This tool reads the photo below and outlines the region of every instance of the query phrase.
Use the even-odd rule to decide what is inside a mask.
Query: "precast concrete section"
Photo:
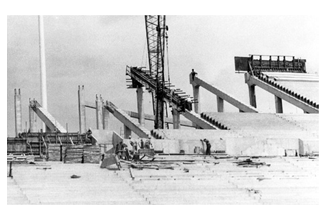
[[[122,110],[126,113],[127,113],[130,117],[138,119],[139,118],[139,114],[136,112],[126,110]],[[194,127],[192,122],[190,121],[184,120],[180,120],[180,122],[179,122],[181,126],[190,127]],[[156,120],[155,119],[154,115],[144,114],[144,116],[145,120],[152,121]],[[166,116],[165,121],[165,123],[172,124],[173,124],[173,119],[171,118],[167,118]]]
[[[254,160],[271,166],[251,167],[238,166],[236,162],[242,161],[242,158],[232,158],[216,159],[212,157],[190,156],[160,156],[156,160],[167,160],[173,165],[174,169],[145,169],[141,170],[124,167],[119,171],[112,169],[100,169],[98,164],[64,164],[60,162],[49,162],[35,165],[27,164],[14,164],[13,169],[13,178],[7,178],[7,204],[64,205],[84,205],[88,204],[97,205],[147,205],[151,204],[162,205],[187,205],[191,204],[222,205],[228,204],[239,205],[312,205],[319,204],[319,179],[317,174],[319,170],[319,158],[311,159],[303,157],[261,157]],[[72,179],[71,175],[77,175],[81,178]],[[130,169],[132,173],[131,178]]]
[[[147,138],[151,136],[150,133],[150,131],[148,130],[143,126],[136,122],[126,113],[122,110],[118,108],[111,102],[107,101],[104,107],[113,115],[120,121],[124,124],[126,133],[127,133],[126,136],[127,138],[130,134],[131,136],[131,131],[138,135],[141,138]]]
[[[220,89],[215,87],[201,79],[196,75],[198,74],[193,72],[189,75],[191,85],[192,83],[195,103],[195,108],[194,108],[196,113],[201,113],[200,110],[200,104],[199,91],[200,87],[201,87],[216,95],[218,108],[218,112],[223,112],[224,108],[224,101],[226,101],[232,105],[238,108],[240,112],[251,112],[258,113],[257,109],[251,106],[247,105],[240,101],[236,99],[227,92],[225,92]]]
[[[282,104],[278,99],[282,99],[290,103],[303,110],[307,113],[319,113],[319,105],[316,103],[301,95],[293,90],[287,88],[282,86],[272,79],[267,76],[267,74],[263,73],[261,75],[257,76],[247,73],[245,73],[245,81],[249,87],[250,103],[256,105],[256,100],[255,89],[252,89],[255,85],[273,94],[276,98],[275,100],[277,113],[283,113]]]
[[[30,102],[30,106],[33,110],[38,116],[52,132],[57,132],[64,133],[68,132],[66,130],[53,116],[44,108],[35,100],[33,100]]]

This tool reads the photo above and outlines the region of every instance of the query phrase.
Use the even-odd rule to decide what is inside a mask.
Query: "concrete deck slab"
[[[272,158],[268,157],[260,157],[254,160],[270,164],[270,166],[263,166],[259,168],[237,166],[235,162],[246,158],[240,158],[216,159],[212,157],[184,156],[163,156],[167,159],[175,159],[175,170],[158,170],[146,169],[142,170],[132,169],[133,179],[131,177],[129,171],[126,167],[119,171],[114,171],[106,169],[100,169],[99,165],[89,164],[64,164],[60,162],[49,162],[30,165],[15,164],[13,168],[13,179],[7,179],[7,204],[63,204],[67,205],[88,204],[114,205],[119,204],[170,204],[245,204],[249,205],[256,204],[318,204],[318,159],[279,157]],[[191,164],[176,161],[177,160],[191,158],[196,161]],[[81,178],[73,179],[69,178],[74,174]],[[188,169],[186,173],[183,168]],[[42,169],[46,167],[52,169]]]

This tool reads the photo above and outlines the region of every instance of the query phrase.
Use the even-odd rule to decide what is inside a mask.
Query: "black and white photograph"
[[[319,170],[320,129],[319,112],[319,75],[320,17],[316,14],[174,14],[148,15],[149,10],[141,14],[60,15],[40,13],[22,15],[6,14],[7,35],[6,68],[7,74],[7,161],[6,204],[10,206],[23,205],[235,205],[320,205]]]

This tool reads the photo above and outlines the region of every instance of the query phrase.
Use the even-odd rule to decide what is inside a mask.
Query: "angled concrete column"
[[[124,126],[124,137],[125,139],[129,138],[130,135],[131,137],[131,129],[129,128],[125,125]]]
[[[85,133],[87,128],[86,127],[86,114],[85,103],[84,86],[82,85],[83,86],[78,86],[78,101],[79,119],[79,132],[81,133]]]
[[[145,116],[144,109],[143,92],[143,87],[139,87],[136,89],[137,97],[137,105],[139,118],[138,119],[140,124],[143,125],[145,124]]]
[[[22,132],[22,119],[21,102],[21,96],[20,89],[18,89],[18,93],[16,89],[14,91],[14,99],[15,117],[15,134],[17,138],[18,136],[18,134]]]
[[[221,98],[217,96],[216,95],[217,101],[217,106],[218,112],[224,112],[224,100]]]
[[[282,99],[276,96],[275,97],[275,105],[276,113],[283,113],[283,110]]]
[[[172,110],[173,120],[173,129],[180,129],[180,114],[177,110],[173,108]]]
[[[257,107],[256,98],[255,89],[255,85],[249,85],[248,83],[249,97],[250,105],[256,108]]]
[[[37,132],[37,119],[36,114],[33,109],[32,109],[30,105],[29,106],[29,131],[32,132]]]
[[[102,130],[103,128],[103,111],[102,102],[102,98],[100,95],[99,99],[97,95],[96,96],[96,125],[97,129]]]
[[[108,114],[110,114],[108,110],[107,109],[103,107],[103,128],[104,130],[108,130],[109,128],[109,121],[110,115]]]

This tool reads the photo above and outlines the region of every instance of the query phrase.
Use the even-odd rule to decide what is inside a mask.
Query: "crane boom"
[[[145,18],[146,29],[147,41],[149,64],[150,75],[156,79],[156,85],[157,90],[152,93],[153,97],[153,105],[155,117],[155,128],[164,129],[164,102],[163,91],[165,79],[164,74],[164,64],[165,46],[166,24],[165,25],[166,20],[166,16],[162,15],[146,15]]]

